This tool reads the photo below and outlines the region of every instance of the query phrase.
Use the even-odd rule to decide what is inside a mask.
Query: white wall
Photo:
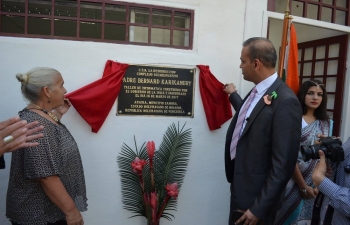
[[[233,82],[239,85],[239,90],[243,95],[249,91],[250,83],[242,81],[242,76],[239,68],[241,45],[244,39],[253,36],[261,36],[262,10],[266,10],[267,0],[175,0],[171,1],[141,0],[133,2],[191,9],[195,10],[194,50],[179,50],[166,48],[86,42],[4,37],[0,37],[0,97],[0,119],[10,118],[27,105],[20,94],[20,86],[14,75],[19,72],[26,72],[33,67],[42,66],[53,67],[61,72],[65,81],[65,86],[69,93],[101,77],[106,60],[110,59],[129,64],[144,64],[194,67],[198,64],[208,64],[218,80],[224,83]],[[119,173],[116,160],[123,142],[129,145],[133,145],[133,138],[135,134],[139,144],[153,139],[158,147],[167,128],[173,122],[187,123],[186,127],[192,128],[193,144],[188,170],[178,200],[178,210],[174,212],[175,218],[172,222],[162,219],[161,224],[227,225],[229,205],[229,186],[224,175],[224,143],[228,122],[220,129],[210,132],[206,120],[199,91],[197,69],[194,102],[194,118],[126,116],[116,116],[114,105],[100,131],[96,135],[73,108],[63,117],[63,121],[77,141],[82,157],[87,187],[88,211],[83,214],[86,225],[109,224],[125,224],[142,225],[147,223],[144,218],[129,218],[132,214],[122,208]],[[11,154],[4,154],[7,165],[6,170],[0,170],[0,224],[5,225],[10,224],[5,216],[5,203]],[[259,23],[253,22],[254,18],[258,19]]]

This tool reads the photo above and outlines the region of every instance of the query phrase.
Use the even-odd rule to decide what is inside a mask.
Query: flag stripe
[[[290,30],[289,32],[290,36],[288,45],[289,45],[287,68],[286,79],[286,84],[293,90],[296,95],[299,89],[299,85],[298,66],[298,50],[296,32],[293,23],[291,23],[290,26]]]

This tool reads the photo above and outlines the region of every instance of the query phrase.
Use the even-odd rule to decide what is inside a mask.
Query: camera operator
[[[344,153],[344,161],[333,163],[332,164],[333,171],[332,172],[333,181],[326,176],[327,170],[327,166],[324,151],[320,150],[318,151],[320,160],[315,169],[313,173],[312,178],[314,184],[319,190],[324,196],[319,195],[320,199],[319,204],[321,206],[320,211],[320,215],[315,215],[315,208],[317,208],[317,202],[315,203],[313,215],[313,219],[311,224],[319,224],[318,220],[320,220],[321,224],[327,225],[328,224],[350,224],[350,137],[342,146]],[[320,204],[322,200],[322,206]]]

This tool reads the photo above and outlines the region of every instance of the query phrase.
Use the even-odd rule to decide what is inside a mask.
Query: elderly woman
[[[63,85],[64,83],[62,76],[57,70],[49,68],[35,68],[24,74],[17,74],[16,77],[21,83],[22,94],[29,102],[26,108],[19,112],[20,118],[29,122],[36,121],[45,128],[42,131],[44,137],[37,139],[39,145],[20,149],[12,154],[12,158],[9,185],[7,195],[6,215],[14,225],[36,225],[57,224],[80,225],[84,224],[80,211],[87,211],[87,206],[86,189],[82,163],[78,147],[74,139],[68,130],[60,121],[61,116],[68,110],[70,106],[69,102],[65,100],[64,95],[67,92]]]

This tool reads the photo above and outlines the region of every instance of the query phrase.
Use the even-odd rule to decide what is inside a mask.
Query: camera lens
[[[303,159],[303,161],[307,162],[308,161],[311,159],[319,159],[319,156],[318,151],[321,150],[325,152],[325,154],[327,149],[324,149],[322,145],[311,145],[309,146],[301,146],[301,152]]]
[[[318,151],[321,150],[326,154],[326,150],[328,149],[324,149],[322,145],[312,145],[311,144],[310,149],[312,149],[312,152],[310,158],[313,159],[319,159],[319,155]]]
[[[303,161],[307,162],[308,161],[311,159],[312,152],[312,148],[311,150],[310,146],[306,146],[302,145],[301,148],[301,152],[303,159]]]

